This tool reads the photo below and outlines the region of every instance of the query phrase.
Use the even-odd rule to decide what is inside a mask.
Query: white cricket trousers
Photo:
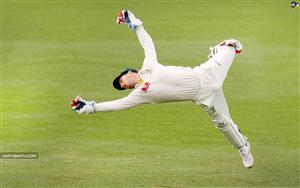
[[[230,142],[234,147],[239,148],[246,144],[246,137],[241,134],[237,125],[233,121],[230,116],[229,110],[223,92],[222,87],[225,79],[227,75],[236,53],[234,47],[224,46],[218,46],[216,54],[206,62],[194,68],[194,71],[198,74],[200,81],[201,88],[195,100],[195,103],[202,106],[208,113],[213,118],[213,122],[216,126],[224,135]]]
[[[204,63],[194,68],[194,71],[198,74],[200,81],[201,88],[198,94],[195,99],[195,103],[199,105],[214,106],[226,114],[229,115],[229,114],[225,98],[223,94],[222,87],[231,65],[235,56],[235,50],[233,47],[225,46],[217,46],[218,53],[214,55],[214,56]]]

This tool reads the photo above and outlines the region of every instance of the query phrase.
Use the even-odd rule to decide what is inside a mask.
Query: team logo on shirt
[[[143,92],[147,92],[150,85],[150,83],[148,82],[144,82],[143,87],[142,85],[141,89]]]

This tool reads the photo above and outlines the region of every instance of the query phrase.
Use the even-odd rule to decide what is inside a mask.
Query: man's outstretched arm
[[[143,64],[143,65],[148,66],[146,65],[150,66],[156,63],[157,63],[157,59],[155,47],[153,42],[152,39],[149,34],[145,31],[143,26],[141,26],[137,28],[136,33],[138,37],[139,41],[141,45],[144,50],[145,58]]]
[[[128,26],[131,29],[136,32],[138,39],[141,45],[144,50],[145,58],[143,64],[143,66],[152,66],[156,64],[157,62],[157,57],[155,47],[152,39],[150,36],[145,30],[143,26],[143,24],[140,19],[135,18],[134,14],[127,10],[124,10],[119,12],[117,22],[119,24],[124,24]]]
[[[76,112],[80,114],[85,113],[90,114],[98,112],[100,112],[115,111],[128,109],[139,105],[142,104],[148,103],[147,100],[138,93],[134,92],[132,92],[127,96],[123,98],[111,101],[97,103],[94,101],[88,101],[84,100],[79,96],[74,99],[73,100],[71,104],[72,109]]]

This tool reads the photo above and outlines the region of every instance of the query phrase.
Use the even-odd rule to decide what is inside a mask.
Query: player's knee
[[[223,115],[220,115],[216,114],[213,118],[213,123],[217,128],[221,129],[225,127],[229,124],[230,124],[231,119],[229,119],[231,118]]]
[[[216,114],[216,108],[215,110],[214,106],[209,106],[211,107],[202,104],[201,106],[202,106],[204,110],[208,113],[209,116],[214,117]]]
[[[208,114],[212,117],[212,121],[215,126],[220,129],[225,127],[232,121],[230,117],[226,116],[221,113],[218,113],[214,106],[208,106],[201,104],[203,105],[201,105]]]

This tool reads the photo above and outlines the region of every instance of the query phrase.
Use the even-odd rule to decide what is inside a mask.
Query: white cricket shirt
[[[139,26],[139,27],[136,31],[139,41],[143,49],[144,49],[145,57],[142,68],[139,73],[144,82],[136,85],[135,89],[127,96],[123,98],[116,100],[107,102],[97,103],[94,107],[96,112],[103,111],[110,111],[121,110],[133,107],[141,104],[150,103],[158,103],[176,101],[194,101],[198,94],[200,89],[200,82],[198,74],[190,67],[172,66],[166,66],[159,64],[157,60],[155,48],[152,40],[148,33],[144,30],[143,26]]]

